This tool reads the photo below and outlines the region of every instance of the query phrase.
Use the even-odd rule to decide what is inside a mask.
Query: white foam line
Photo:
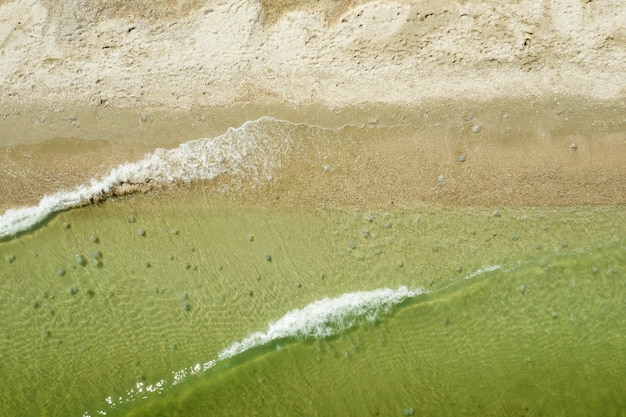
[[[173,373],[173,379],[170,385],[165,379],[149,385],[139,383],[125,395],[116,399],[109,397],[105,400],[111,408],[115,408],[123,404],[146,397],[149,393],[159,393],[164,391],[167,386],[177,385],[191,375],[196,375],[207,371],[220,362],[255,348],[266,345],[274,341],[286,338],[325,338],[335,335],[352,327],[359,321],[365,320],[369,322],[374,322],[383,314],[389,313],[392,307],[405,300],[427,292],[422,288],[412,289],[403,286],[395,290],[384,288],[371,291],[362,291],[347,293],[335,298],[325,298],[314,302],[301,309],[295,309],[287,313],[277,321],[269,323],[267,330],[255,332],[240,341],[236,341],[222,351],[213,359],[203,364],[197,364]],[[97,414],[106,416],[106,411],[100,410]]]
[[[263,117],[255,121],[246,122],[238,129],[231,128],[224,134],[215,138],[199,139],[184,143],[171,150],[157,149],[137,162],[123,164],[112,170],[100,180],[92,179],[90,185],[81,185],[70,191],[60,191],[43,197],[38,205],[8,210],[0,217],[0,239],[9,237],[30,229],[53,213],[88,204],[95,197],[109,193],[117,187],[126,184],[167,183],[177,181],[211,180],[222,174],[229,174],[242,179],[246,178],[261,182],[270,179],[273,171],[280,162],[280,155],[286,151],[289,144],[290,132],[296,125],[288,122]]]
[[[397,304],[407,298],[413,297],[426,292],[422,289],[409,290],[406,286],[395,290],[387,288],[366,292],[357,292],[347,293],[333,299],[325,298],[308,305],[304,308],[290,311],[275,323],[270,323],[266,332],[255,332],[239,342],[235,342],[228,348],[222,351],[218,356],[218,361],[233,357],[254,347],[265,345],[276,340],[289,337],[304,338],[325,338],[336,334],[352,327],[358,318],[363,318],[372,323],[382,314],[388,313],[392,306]]]
[[[503,267],[500,265],[490,265],[482,268],[476,271],[475,271],[468,275],[463,278],[466,280],[470,279],[475,278],[475,277],[484,273],[490,272],[502,269]]]
[[[405,299],[425,293],[424,289],[415,289],[411,290],[403,286],[395,290],[387,288],[364,292],[358,292],[346,293],[336,298],[325,298],[314,302],[301,309],[296,309],[289,312],[277,321],[269,324],[268,329],[264,332],[255,332],[240,341],[235,341],[232,345],[220,352],[216,358],[204,364],[197,364],[188,371],[184,370],[174,374],[175,385],[189,373],[194,374],[206,371],[219,362],[233,357],[256,347],[266,345],[273,341],[285,338],[326,338],[339,333],[354,326],[356,320],[363,319],[373,323],[381,314],[387,314],[392,307]]]

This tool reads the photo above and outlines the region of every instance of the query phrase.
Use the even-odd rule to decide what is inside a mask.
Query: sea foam
[[[0,217],[0,239],[10,237],[27,230],[40,223],[53,213],[88,204],[105,196],[126,185],[137,185],[148,186],[171,183],[176,181],[187,182],[201,180],[210,180],[222,175],[230,175],[241,183],[245,181],[252,184],[260,183],[271,179],[274,171],[289,146],[291,134],[297,125],[289,122],[264,117],[254,121],[250,121],[237,128],[231,128],[223,135],[213,138],[206,138],[190,141],[170,150],[158,149],[136,162],[123,164],[113,169],[100,179],[92,179],[89,185],[81,185],[69,191],[60,191],[43,197],[38,205],[8,210]]]
[[[385,288],[367,292],[358,292],[346,293],[336,298],[326,298],[314,302],[301,309],[296,309],[289,312],[276,322],[270,323],[266,331],[253,333],[239,342],[235,342],[219,354],[217,360],[227,359],[255,347],[268,344],[272,341],[289,337],[296,338],[325,338],[339,333],[354,326],[357,320],[365,320],[372,323],[382,314],[388,313],[391,308],[405,299],[413,297],[426,292],[422,289],[409,289],[403,286],[395,290]]]
[[[220,352],[216,358],[203,364],[197,364],[188,370],[184,370],[174,373],[174,383],[183,379],[189,373],[196,373],[208,370],[218,362],[235,356],[256,347],[266,345],[273,341],[288,338],[326,338],[337,334],[354,326],[357,321],[375,322],[381,314],[387,314],[393,306],[408,298],[414,297],[426,291],[422,289],[410,289],[403,286],[395,290],[387,288],[370,291],[363,291],[346,293],[336,298],[325,298],[314,302],[301,309],[296,309],[287,313],[277,321],[270,323],[267,330],[255,332],[240,341],[236,341]]]
[[[179,384],[191,375],[197,375],[207,371],[220,362],[234,357],[249,350],[283,339],[292,338],[302,339],[307,338],[326,338],[340,333],[353,327],[359,323],[373,323],[384,314],[388,314],[393,307],[405,300],[427,292],[420,288],[412,289],[402,286],[395,290],[387,288],[347,293],[335,298],[325,298],[314,302],[301,309],[295,309],[287,313],[277,321],[269,323],[268,328],[264,331],[255,332],[223,349],[216,357],[207,362],[197,364],[185,369],[174,372],[172,381],[162,380],[152,384],[139,383],[123,396],[116,399],[110,397],[105,400],[113,408],[145,397],[150,393],[161,393],[168,387]],[[103,409],[97,414],[107,414]]]

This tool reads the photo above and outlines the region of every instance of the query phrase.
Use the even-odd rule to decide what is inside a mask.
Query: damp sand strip
[[[154,110],[130,111],[73,107],[54,109],[33,106],[5,110],[0,120],[0,211],[39,204],[43,196],[91,184],[92,179],[100,180],[120,165],[137,163],[160,148],[174,150],[192,141],[219,139],[231,128],[236,129],[263,117],[287,122],[277,131],[291,130],[294,134],[278,169],[272,173],[268,188],[259,193],[233,197],[286,206],[292,205],[375,208],[397,205],[413,207],[423,203],[450,206],[564,206],[625,204],[624,177],[621,172],[626,148],[626,123],[620,116],[624,111],[622,102],[596,102],[574,96],[545,100],[500,99],[487,102],[465,101],[450,102],[432,101],[413,106],[387,106],[367,105],[334,109],[312,106],[297,108],[284,103],[261,103],[221,108],[206,108],[190,112]],[[273,146],[284,145],[284,137],[272,137]]]

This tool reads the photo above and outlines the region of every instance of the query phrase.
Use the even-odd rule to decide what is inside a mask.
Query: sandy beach
[[[351,206],[366,202],[374,206],[424,204],[501,206],[612,205],[626,202],[626,178],[622,162],[626,154],[626,77],[622,64],[626,59],[626,9],[617,2],[527,2],[522,5],[463,2],[301,2],[215,2],[190,1],[81,3],[34,1],[0,1],[0,139],[2,168],[0,172],[0,209],[35,204],[45,193],[82,184],[124,162],[136,160],[158,147],[172,148],[188,140],[221,135],[229,128],[263,116],[328,127],[351,126],[366,132],[358,143],[346,144],[341,152],[359,159],[336,158],[339,165],[325,171],[310,147],[294,151],[262,192],[236,197],[269,204]],[[385,137],[380,131],[389,126],[393,137]]]
[[[0,381],[0,415],[75,416],[234,416],[353,415],[357,416],[624,415],[623,376],[626,372],[624,281],[626,196],[626,7],[618,0],[529,0],[518,2],[447,0],[156,0],[0,0]]]
[[[57,104],[82,104],[141,109],[152,107],[193,109],[275,98],[292,104],[323,103],[331,107],[376,103],[415,105],[432,99],[478,99],[486,102],[496,97],[524,97],[573,95],[602,99],[624,99],[626,80],[622,64],[626,58],[624,25],[626,11],[618,0],[602,2],[556,1],[547,3],[536,0],[523,3],[432,1],[365,2],[357,1],[323,2],[239,1],[214,2],[192,1],[95,1],[90,3],[35,1],[1,1],[1,59],[0,76],[4,106],[13,102]]]
[[[146,110],[142,112],[123,109],[72,107],[51,111],[47,108],[24,108],[0,120],[0,132],[11,143],[4,146],[0,176],[0,209],[37,204],[44,194],[57,190],[67,190],[101,177],[120,164],[137,161],[158,147],[170,149],[190,140],[218,137],[228,129],[266,115],[279,119],[330,129],[334,141],[307,142],[292,146],[272,175],[262,186],[225,194],[215,182],[195,185],[213,191],[215,199],[265,205],[344,208],[369,206],[373,208],[418,207],[428,204],[448,206],[552,206],[621,205],[626,202],[626,175],[623,164],[626,153],[626,125],[622,103],[587,101],[583,98],[538,101],[496,99],[488,103],[462,102],[434,102],[418,107],[377,105],[330,109],[312,106],[265,105],[253,104],[194,110]],[[120,193],[151,190],[158,185],[153,183],[118,189]],[[156,187],[177,188],[182,183],[170,183]]]

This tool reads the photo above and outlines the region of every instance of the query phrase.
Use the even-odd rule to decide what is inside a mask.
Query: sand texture
[[[593,1],[567,0],[510,2],[490,1],[300,1],[150,1],[0,0],[0,94],[2,101],[88,104],[93,106],[195,108],[274,98],[297,104],[316,102],[336,107],[361,103],[416,103],[430,99],[470,98],[485,100],[497,97],[561,94],[623,99],[626,92],[626,8],[620,0]]]
[[[455,205],[623,205],[626,199],[624,161],[626,157],[626,7],[618,0],[596,1],[567,0],[511,2],[487,1],[338,1],[103,1],[0,0],[0,210],[37,203],[44,194],[81,185],[122,163],[137,160],[157,147],[173,148],[189,140],[220,135],[228,128],[264,116],[334,128],[349,124],[354,129],[329,134],[336,139],[327,150],[314,147],[292,148],[269,184],[250,198],[271,204],[333,206],[448,204]],[[332,167],[320,155],[335,158]]]
[[[0,0],[0,385],[0,416],[85,416],[398,415],[624,415],[623,376],[626,372],[625,315],[626,177],[626,6],[619,0]]]

